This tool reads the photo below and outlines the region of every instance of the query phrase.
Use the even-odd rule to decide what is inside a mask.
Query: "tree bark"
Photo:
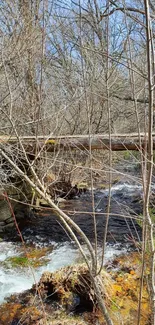
[[[144,133],[140,133],[141,140],[141,144],[139,144],[139,136],[136,132],[131,134],[111,134],[111,145],[109,142],[109,135],[105,134],[101,134],[91,135],[89,140],[89,135],[77,135],[73,136],[69,135],[65,136],[54,136],[49,138],[46,136],[38,136],[38,144],[41,150],[44,146],[48,152],[52,152],[61,148],[68,150],[72,149],[89,150],[91,140],[91,149],[93,150],[97,149],[98,150],[109,150],[110,147],[112,151],[138,150],[144,148],[148,139],[146,135],[146,139]],[[32,153],[32,155],[34,150],[35,152],[36,138],[32,136],[25,136],[19,137],[26,151]],[[0,136],[0,142],[4,144],[14,144],[18,142],[18,139],[15,137],[4,136]],[[153,148],[155,151],[155,133],[153,133]]]

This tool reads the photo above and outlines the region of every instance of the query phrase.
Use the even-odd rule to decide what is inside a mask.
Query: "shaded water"
[[[134,241],[140,240],[141,236],[141,228],[135,223],[134,218],[142,212],[142,204],[139,202],[142,198],[142,187],[137,185],[131,185],[123,183],[125,184],[114,185],[112,188],[110,215],[107,239],[109,243],[124,242],[128,242],[129,238]],[[34,240],[39,235],[47,241],[50,240],[54,240],[57,242],[61,242],[69,240],[69,236],[60,223],[59,219],[54,214],[52,210],[47,210],[42,212],[41,211],[33,218],[31,220],[28,227],[23,231],[23,235],[27,238]],[[92,243],[94,240],[94,231],[92,211],[91,195],[89,191],[88,193],[78,198],[61,203],[60,206],[77,224],[87,236]],[[107,210],[108,198],[108,190],[95,190],[95,206],[98,241],[101,245],[103,238]]]

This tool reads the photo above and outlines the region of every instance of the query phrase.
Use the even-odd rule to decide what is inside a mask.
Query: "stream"
[[[74,246],[67,242],[60,245],[52,243],[52,247],[54,247],[52,252],[46,256],[48,260],[47,264],[32,270],[31,268],[15,268],[15,269],[2,266],[3,262],[10,257],[19,256],[19,245],[15,245],[11,243],[4,242],[0,244],[0,260],[1,264],[0,271],[0,302],[1,304],[8,295],[8,298],[11,294],[18,293],[31,288],[34,283],[38,282],[41,276],[44,271],[48,271],[52,272],[57,270],[62,267],[72,264],[79,261],[80,257],[78,250]],[[119,246],[120,245],[111,246],[107,247],[105,257],[105,262],[111,258],[120,254],[127,251],[127,249]]]
[[[18,241],[4,241],[0,242],[0,304],[4,299],[12,294],[21,292],[27,289],[31,288],[32,284],[38,281],[41,275],[45,271],[54,271],[64,266],[81,261],[81,257],[75,245],[71,241],[61,225],[50,209],[44,209],[35,214],[28,222],[26,227],[22,229],[22,234],[25,242],[28,248],[35,249],[47,248],[46,257],[46,261],[34,268],[30,267],[14,267],[6,262],[11,258],[21,256],[23,252],[22,244]],[[139,185],[131,185],[127,183],[121,183],[117,185],[113,185],[112,190],[110,216],[107,239],[107,243],[105,257],[105,262],[112,260],[117,255],[124,253],[126,254],[129,250],[134,249],[134,243],[141,240],[141,228],[133,219],[141,213],[142,209],[140,201],[142,198],[142,187]],[[80,197],[60,203],[60,207],[66,211],[85,233],[93,244],[94,238],[93,227],[93,223],[90,191]],[[106,213],[108,198],[108,189],[95,190],[95,205],[99,252],[101,248],[105,224]],[[45,257],[41,256],[40,260]]]

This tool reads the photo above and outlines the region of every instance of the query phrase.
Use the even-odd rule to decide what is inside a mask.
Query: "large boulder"
[[[16,228],[14,215],[16,218],[16,220],[18,224],[20,224],[26,221],[26,220],[29,216],[30,212],[28,207],[21,203],[15,203],[11,202],[11,209],[9,204],[5,199],[1,199],[0,202],[0,236],[2,237],[4,234],[9,233],[15,230]],[[13,214],[12,212],[13,210]]]
[[[24,203],[28,202],[28,198],[27,193],[28,195],[28,191],[26,188],[26,191],[20,183],[20,186],[16,187],[12,186],[6,186],[5,190],[3,189],[0,190],[0,235],[2,238],[4,234],[12,232],[16,229],[15,220],[14,216],[16,219],[17,223],[21,223],[25,222],[28,217],[30,213],[30,210],[28,205],[24,204]],[[5,193],[7,193],[7,197],[6,195]]]

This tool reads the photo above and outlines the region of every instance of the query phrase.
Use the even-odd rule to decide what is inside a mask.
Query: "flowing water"
[[[54,271],[62,267],[76,262],[80,260],[80,255],[74,244],[69,241],[68,235],[60,225],[51,211],[47,210],[42,213],[37,214],[23,231],[24,240],[29,246],[42,247],[52,247],[46,255],[47,261],[44,265],[37,267],[33,270],[28,268],[15,268],[6,266],[5,262],[9,257],[20,256],[22,251],[21,247],[21,243],[5,242],[0,242],[0,303],[2,303],[6,297],[14,293],[18,293],[24,290],[31,288],[32,284],[39,280],[41,274],[45,271]],[[119,184],[112,187],[111,213],[110,218],[108,232],[108,243],[106,248],[105,261],[111,260],[115,256],[119,254],[126,253],[135,240],[140,240],[141,234],[141,230],[131,217],[139,214],[141,210],[139,201],[142,197],[142,189],[140,185]],[[93,223],[91,211],[91,195],[88,193],[79,198],[62,203],[64,210],[70,211],[69,213],[86,234],[93,244],[94,235],[93,232]],[[106,211],[108,196],[108,191],[104,189],[95,192],[95,201],[98,237],[99,247],[101,247],[105,223]],[[78,213],[71,213],[73,211]]]
[[[21,292],[25,290],[30,289],[32,285],[39,280],[41,276],[44,271],[48,271],[52,272],[60,268],[71,264],[79,260],[80,256],[78,250],[74,246],[67,242],[60,245],[52,242],[52,248],[54,244],[53,251],[46,256],[49,259],[47,264],[34,269],[30,268],[6,268],[3,264],[9,257],[20,256],[19,249],[20,244],[16,244],[5,242],[2,243],[0,243],[0,260],[1,264],[0,269],[0,303],[2,303],[6,297],[12,294]],[[106,250],[105,258],[105,262],[113,257],[123,253],[127,251],[127,249],[119,246],[118,244],[114,246],[108,246]]]
[[[42,274],[44,270],[54,271],[73,262],[77,255],[77,251],[71,247],[68,243],[64,243],[64,245],[59,246],[55,245],[54,251],[47,256],[49,261],[47,265],[32,270],[31,268],[7,268],[3,264],[9,257],[20,256],[21,253],[19,249],[20,244],[16,244],[4,242],[0,244],[0,259],[1,263],[0,272],[0,304],[4,299],[5,297],[9,295],[14,293],[18,293],[30,288],[35,281],[38,281]],[[51,242],[52,248],[54,243]]]

